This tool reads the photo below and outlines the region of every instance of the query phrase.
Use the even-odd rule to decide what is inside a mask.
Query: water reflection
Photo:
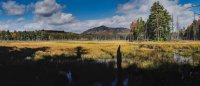
[[[66,74],[66,75],[69,82],[70,85],[72,82],[72,75],[70,71]]]
[[[112,81],[110,86],[128,86],[128,78],[125,78],[122,83],[122,84],[117,83],[117,80],[114,80]]]
[[[184,64],[193,63],[193,60],[192,56],[186,57],[182,56],[178,54],[174,53],[174,54],[173,58],[176,63],[179,64]]]

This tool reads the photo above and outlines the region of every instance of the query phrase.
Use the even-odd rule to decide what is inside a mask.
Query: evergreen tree
[[[7,30],[5,36],[5,40],[11,40],[12,37],[10,32],[11,31]]]
[[[141,18],[140,17],[137,21],[138,27],[137,25],[138,29],[138,33],[137,40],[140,40],[144,38],[145,26],[145,21]]]
[[[171,15],[169,15],[169,13],[163,6],[163,4],[162,6],[158,0],[157,2],[155,2],[151,8],[151,14],[149,15],[149,19],[147,21],[148,28],[147,31],[147,35],[148,35],[150,40],[156,40],[160,41],[164,40],[163,41],[167,40],[168,37],[170,33],[171,28],[170,27]]]

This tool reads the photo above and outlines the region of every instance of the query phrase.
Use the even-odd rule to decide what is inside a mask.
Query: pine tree
[[[140,39],[140,40],[144,38],[145,26],[145,21],[141,18],[139,18],[137,22],[138,26],[137,25],[138,29],[138,33],[137,40]]]
[[[149,15],[149,19],[147,21],[148,28],[147,31],[147,35],[148,35],[150,40],[154,40],[163,41],[167,40],[168,37],[170,33],[171,28],[170,27],[171,15],[169,15],[169,12],[165,9],[163,5],[162,6],[158,0],[157,2],[155,2],[151,8],[151,14]]]

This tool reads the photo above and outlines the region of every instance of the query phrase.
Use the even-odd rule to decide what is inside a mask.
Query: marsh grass
[[[6,86],[27,86],[31,85],[36,86],[53,86],[58,86],[58,84],[66,83],[66,76],[61,74],[71,71],[73,79],[76,82],[77,86],[94,86],[94,83],[101,82],[108,86],[117,78],[116,76],[118,69],[116,66],[116,52],[119,45],[121,45],[122,59],[122,75],[124,79],[128,79],[129,86],[199,86],[200,68],[199,61],[200,63],[200,51],[199,53],[200,42],[187,41],[177,42],[137,42],[115,41],[57,41],[27,42],[23,42],[1,42],[0,45],[0,79],[3,80],[0,84],[3,86],[6,84]],[[177,55],[178,60],[192,58],[192,62],[177,63],[173,57]],[[25,60],[27,56],[31,56],[33,58],[30,60]],[[106,61],[111,60],[110,62],[99,62],[98,60]]]
[[[45,51],[39,50],[37,51],[32,55],[35,61],[40,60],[47,56],[53,58],[57,56],[63,56],[65,57],[76,56],[76,52],[75,48],[78,47],[82,47],[82,48],[87,50],[88,53],[82,55],[82,58],[93,59],[97,59],[95,58],[102,59],[111,59],[116,58],[116,51],[118,46],[121,45],[121,50],[123,59],[124,58],[128,58],[132,61],[128,61],[133,64],[138,64],[138,66],[146,68],[147,67],[153,67],[152,65],[156,66],[156,65],[161,63],[162,62],[169,62],[173,63],[173,59],[170,57],[173,57],[174,52],[185,57],[191,56],[195,56],[196,64],[199,63],[200,49],[200,42],[196,41],[190,41],[170,42],[137,42],[117,41],[40,41],[35,42],[31,41],[26,41],[22,42],[22,41],[13,42],[9,41],[10,42],[2,42],[1,41],[0,46],[9,47],[16,47],[12,50],[15,51],[20,51],[20,49],[27,48],[34,48],[32,49],[43,47],[48,47]]]

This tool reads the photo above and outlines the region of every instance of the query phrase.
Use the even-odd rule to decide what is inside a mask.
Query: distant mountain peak
[[[104,25],[100,26],[98,27],[108,27]]]
[[[88,30],[83,32],[82,34],[86,34],[97,35],[106,35],[119,34],[128,34],[130,31],[130,29],[126,28],[115,28],[109,27],[102,25],[103,26],[96,27],[89,29]]]

